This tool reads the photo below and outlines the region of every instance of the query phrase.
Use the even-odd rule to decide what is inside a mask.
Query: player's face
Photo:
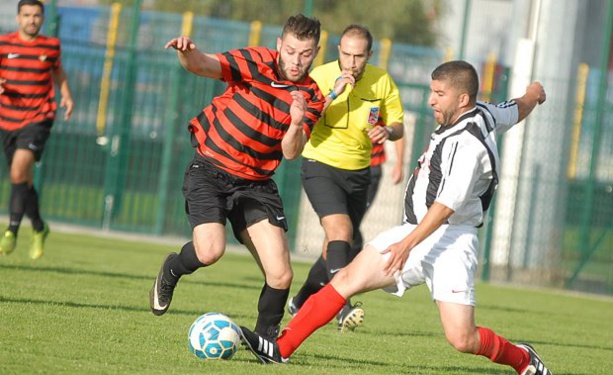
[[[368,51],[368,41],[364,38],[347,35],[342,38],[338,47],[340,67],[342,71],[350,73],[355,79],[357,81],[362,77],[367,63],[369,59],[372,55],[372,51]]]
[[[312,39],[298,40],[293,34],[289,33],[277,39],[277,49],[279,52],[278,63],[281,73],[285,79],[294,82],[299,82],[306,76],[319,49],[314,40]]]
[[[23,5],[20,9],[18,14],[16,18],[19,28],[19,32],[22,37],[28,38],[33,38],[37,36],[40,31],[44,18],[42,8],[36,5]]]
[[[455,122],[463,112],[462,105],[464,100],[466,100],[466,93],[461,93],[456,89],[451,86],[451,84],[446,81],[438,80],[432,80],[430,87],[430,93],[428,103],[433,109],[435,120],[441,125],[446,126],[454,124]]]

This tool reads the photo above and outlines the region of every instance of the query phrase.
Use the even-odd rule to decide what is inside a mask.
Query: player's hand
[[[290,107],[291,125],[298,126],[302,128],[307,107],[305,96],[301,91],[295,90],[290,93],[293,100]]]
[[[165,46],[166,49],[172,48],[176,50],[181,52],[185,52],[192,51],[196,49],[195,43],[191,41],[191,39],[185,36],[179,36],[181,37],[174,38],[167,42]]]
[[[64,120],[67,121],[69,120],[72,114],[74,106],[74,103],[71,97],[62,97],[60,103],[60,107],[65,109],[64,116]]]
[[[383,271],[386,276],[394,276],[403,269],[405,263],[408,258],[411,249],[402,244],[402,242],[398,242],[391,245],[380,253],[385,254],[389,253],[390,256],[385,266]]]
[[[352,74],[351,72],[344,72],[336,79],[333,91],[338,95],[340,95],[347,89],[351,90],[355,85],[355,79]]]
[[[535,97],[537,102],[539,105],[545,102],[546,100],[546,93],[543,87],[540,82],[536,81],[528,85],[526,92],[529,93]]]
[[[393,168],[391,173],[392,183],[396,185],[400,183],[404,180],[404,167],[401,165],[395,165]]]
[[[5,91],[4,87],[5,82],[6,84],[6,79],[4,79],[0,78],[0,94],[1,94]]]
[[[374,143],[382,144],[383,143],[390,138],[390,133],[386,128],[386,126],[374,126],[373,128],[368,131],[368,137],[369,135],[371,141]]]

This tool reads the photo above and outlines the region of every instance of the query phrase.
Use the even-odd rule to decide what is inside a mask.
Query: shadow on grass
[[[69,275],[86,275],[134,280],[145,280],[154,282],[156,275],[136,275],[125,273],[104,272],[63,267],[38,266],[18,265],[0,265],[0,269],[4,269],[39,273],[42,272],[55,273]],[[198,281],[190,280],[189,276],[188,276],[181,279],[181,283],[197,284],[214,287],[233,288],[237,288],[243,290],[248,289],[260,291],[262,286],[254,286],[250,284],[237,283],[221,282],[212,280]],[[252,278],[246,279],[244,280],[248,281]],[[260,283],[264,280],[260,279]]]
[[[300,356],[317,361],[326,361],[326,368],[336,368],[345,370],[349,367],[354,368],[358,371],[365,367],[379,367],[381,372],[390,373],[399,373],[416,374],[423,373],[424,369],[430,372],[440,374],[453,374],[457,373],[470,374],[505,375],[509,374],[509,367],[500,365],[500,369],[495,369],[476,366],[450,366],[446,365],[438,366],[429,366],[391,363],[380,361],[364,360],[353,357],[349,357],[331,356],[319,354],[314,355],[310,354],[305,354]],[[359,347],[355,355],[359,358]],[[301,361],[303,363],[296,363],[304,365],[308,364]],[[367,347],[362,350],[368,350]]]
[[[130,312],[145,312],[149,313],[150,309],[146,306],[141,307],[121,305],[99,304],[68,301],[59,301],[41,300],[21,298],[13,298],[0,295],[0,303],[30,304],[33,305],[45,305],[65,307],[79,309],[91,309],[114,310],[118,310]],[[173,309],[166,314],[169,316],[176,315],[197,316],[203,314],[203,310],[191,310]],[[237,313],[232,313],[232,318],[238,320],[242,319],[247,320],[252,318],[251,316]],[[153,315],[152,318],[156,318]]]

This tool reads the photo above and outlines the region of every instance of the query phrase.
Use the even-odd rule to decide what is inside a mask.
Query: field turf
[[[302,345],[287,365],[261,366],[248,351],[240,350],[231,361],[203,361],[192,355],[187,347],[187,331],[192,322],[202,313],[214,311],[225,313],[241,325],[254,326],[262,277],[252,258],[244,252],[230,251],[217,264],[182,279],[177,289],[169,312],[160,318],[151,315],[148,305],[148,293],[161,262],[167,252],[178,249],[181,245],[130,239],[104,238],[98,235],[51,232],[45,256],[39,262],[28,259],[29,229],[23,228],[14,254],[0,257],[0,374],[268,374],[487,374],[498,375],[515,373],[509,368],[493,364],[484,358],[457,353],[445,341],[434,305],[425,286],[410,291],[402,298],[393,297],[379,291],[356,297],[353,301],[362,301],[366,312],[365,324],[354,333],[340,334],[333,323],[325,326]],[[546,290],[536,290],[478,284],[477,322],[513,341],[526,341],[532,343],[555,375],[592,375],[613,373],[613,299]],[[310,264],[296,261],[294,265],[295,277],[293,293],[305,278]]]

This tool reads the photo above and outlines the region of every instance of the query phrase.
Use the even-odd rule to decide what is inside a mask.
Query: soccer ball
[[[238,349],[240,344],[240,329],[230,318],[220,313],[211,312],[203,315],[196,319],[189,329],[188,338],[188,343],[190,351],[198,357],[206,360],[213,359],[222,359],[226,360],[231,359]]]

